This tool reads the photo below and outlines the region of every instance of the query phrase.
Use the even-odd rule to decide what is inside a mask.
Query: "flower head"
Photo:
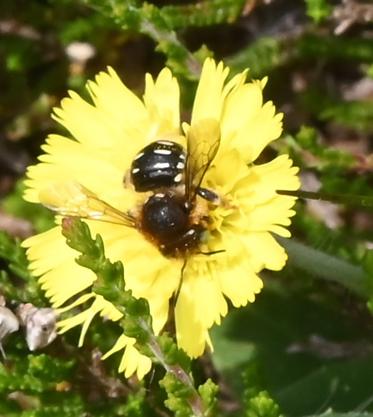
[[[168,68],[163,69],[155,80],[150,75],[146,75],[145,92],[142,101],[125,87],[113,69],[100,73],[95,81],[86,84],[93,103],[86,102],[72,91],[52,116],[69,131],[69,136],[50,135],[42,148],[45,153],[39,157],[40,162],[27,170],[25,199],[57,209],[58,213],[83,217],[94,234],[99,233],[103,239],[107,255],[112,261],[122,261],[126,272],[126,285],[134,295],[148,299],[155,334],[160,333],[169,316],[170,299],[177,295],[174,318],[178,345],[192,357],[200,356],[210,342],[209,329],[228,313],[228,299],[236,308],[252,302],[263,286],[258,274],[262,269],[280,270],[286,262],[286,253],[271,234],[287,237],[295,198],[277,194],[276,190],[296,190],[299,186],[297,171],[288,156],[282,155],[267,163],[255,165],[255,161],[267,144],[279,137],[282,130],[282,114],[276,114],[272,102],[264,102],[262,93],[266,80],[246,82],[246,71],[227,80],[229,69],[209,58],[204,63],[189,123],[180,124],[179,85]],[[83,324],[81,343],[93,317],[98,314],[114,321],[121,317],[121,313],[103,297],[89,291],[96,278],[93,273],[75,262],[76,252],[67,246],[59,225],[49,231],[30,238],[24,242],[33,273],[40,277],[41,284],[55,308],[67,309],[90,302],[90,307],[77,315],[59,323],[63,332],[76,325]],[[172,176],[174,184],[137,192],[134,184],[134,174],[150,164],[149,159],[134,169],[134,161],[141,159],[147,146],[157,141],[181,145],[184,150],[188,147],[187,162],[178,166],[183,176]],[[150,369],[150,360],[136,351],[133,340],[123,335],[108,354],[125,349],[121,367],[127,376],[135,372],[141,377]],[[166,224],[158,205],[159,201],[165,211],[179,210],[183,220],[167,218]],[[185,158],[180,150],[178,158]]]

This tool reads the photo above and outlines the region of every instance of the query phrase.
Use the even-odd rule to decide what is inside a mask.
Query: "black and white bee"
[[[197,251],[208,226],[208,210],[201,210],[197,205],[197,194],[206,202],[215,205],[219,204],[220,198],[214,191],[200,186],[218,151],[220,143],[220,136],[216,125],[206,121],[202,124],[196,126],[188,136],[186,149],[179,143],[169,140],[158,140],[149,144],[139,151],[133,160],[129,172],[126,176],[134,190],[139,193],[146,193],[147,197],[135,216],[132,212],[121,212],[100,199],[94,193],[80,185],[76,185],[86,198],[79,200],[79,207],[68,204],[61,206],[50,204],[45,205],[63,215],[114,222],[130,227],[134,227],[143,233],[148,239],[154,243],[165,256],[182,256],[191,251]]]

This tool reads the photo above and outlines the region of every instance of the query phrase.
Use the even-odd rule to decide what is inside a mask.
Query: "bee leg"
[[[204,231],[203,227],[199,225],[193,225],[180,236],[166,243],[161,244],[160,247],[161,252],[166,256],[171,256],[183,254],[187,252],[196,246],[201,240],[201,236]]]
[[[178,299],[181,289],[183,282],[183,277],[187,262],[187,258],[186,260],[185,258],[180,272],[180,277],[179,281],[178,286],[175,292],[174,292],[170,302],[170,310],[169,312],[171,316],[169,317],[172,329],[172,333],[176,335],[175,316],[175,310]]]
[[[181,269],[180,275],[180,279],[179,282],[178,287],[174,294],[174,307],[175,307],[179,296],[183,281],[183,277],[187,262],[187,259],[185,259]]]
[[[204,255],[209,256],[225,252],[227,251],[224,249],[220,249],[222,250],[218,250],[206,252],[199,251],[201,252],[197,252],[197,254],[201,254]]]

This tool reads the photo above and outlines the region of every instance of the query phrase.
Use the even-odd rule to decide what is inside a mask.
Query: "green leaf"
[[[62,231],[68,245],[81,253],[77,260],[80,265],[90,269],[97,275],[97,279],[92,288],[94,292],[103,296],[117,309],[123,313],[123,317],[118,321],[125,335],[136,339],[136,348],[145,355],[160,363],[167,372],[162,383],[168,395],[165,405],[179,417],[185,417],[190,414],[191,410],[198,416],[202,417],[205,406],[188,372],[189,368],[189,360],[184,352],[179,349],[176,344],[167,334],[156,337],[153,332],[151,324],[152,319],[147,300],[136,298],[132,295],[132,291],[125,288],[123,269],[121,262],[112,263],[106,256],[102,238],[98,235],[92,238],[89,226],[78,218],[64,218],[62,222]],[[214,400],[207,396],[207,402],[206,407],[211,408]],[[207,385],[211,388],[202,392],[207,395],[212,392],[211,385]]]
[[[344,63],[347,61],[365,62],[369,64],[373,61],[373,45],[370,39],[366,39],[362,37],[344,36],[337,37],[335,36],[323,36],[310,33],[307,34],[299,38],[295,45],[289,45],[294,49],[293,51],[294,57],[304,60],[312,58],[323,59],[330,61],[338,60]]]
[[[297,291],[292,293],[288,287],[275,286],[266,281],[265,289],[254,303],[246,308],[231,311],[220,326],[213,329],[214,354],[212,358],[216,367],[224,375],[224,379],[234,388],[238,398],[243,398],[243,392],[251,383],[254,388],[252,396],[265,389],[285,414],[296,416],[311,414],[317,410],[321,412],[329,407],[342,411],[349,411],[366,402],[371,396],[370,388],[373,383],[373,340],[363,327],[340,305],[325,295],[324,300],[316,291],[314,296]],[[251,378],[251,382],[243,384],[238,377],[251,363],[258,367],[259,381],[255,376]]]
[[[20,241],[11,237],[6,233],[0,230],[0,257],[8,262],[8,266],[9,270],[25,280],[29,279],[30,275],[27,269],[28,264],[25,253],[25,249],[20,246]]]
[[[329,0],[305,0],[306,4],[306,8],[307,14],[310,17],[314,20],[314,22],[318,24],[325,20],[331,14],[332,8],[328,1]]]
[[[215,410],[217,405],[217,400],[218,386],[210,379],[208,379],[203,385],[198,386],[198,391],[202,399],[204,405],[205,413],[205,417],[212,416],[216,415],[215,414]]]
[[[44,297],[36,278],[32,276],[28,270],[28,263],[25,252],[25,249],[21,247],[20,241],[11,237],[4,232],[0,231],[0,260],[5,261],[5,264],[0,266],[0,278],[1,294],[5,296],[6,300],[11,300],[21,302],[29,302],[36,303],[39,305],[44,302]]]
[[[267,391],[261,391],[254,397],[248,399],[245,406],[245,417],[280,417],[281,415],[280,410],[278,405],[269,395]]]
[[[169,13],[162,14],[162,10],[152,4],[145,2],[128,1],[124,2],[117,0],[110,2],[103,2],[96,0],[85,0],[86,4],[94,8],[112,20],[123,29],[127,30],[129,29],[138,31],[151,37],[157,43],[156,50],[165,54],[167,58],[167,65],[173,70],[174,74],[178,74],[190,80],[196,80],[200,74],[201,65],[193,55],[182,43],[175,32],[170,25]]]
[[[311,276],[338,283],[364,299],[370,298],[372,289],[369,278],[362,267],[350,263],[344,260],[328,254],[324,252],[307,246],[293,239],[278,238],[279,242],[284,246],[289,256],[289,264],[309,273]]]
[[[245,4],[246,0],[206,0],[194,3],[182,5],[171,5],[160,8],[160,12],[162,16],[167,23],[169,27],[175,30],[191,26],[196,27],[201,27],[226,23],[232,23],[238,18]],[[220,13],[216,13],[218,9]]]
[[[180,382],[173,374],[168,373],[160,382],[160,385],[164,388],[167,393],[168,397],[165,401],[165,404],[168,409],[174,413],[175,417],[188,417],[192,416],[189,402],[190,398],[194,395],[193,389]]]
[[[283,53],[283,48],[280,40],[272,37],[262,37],[252,43],[246,48],[237,53],[231,58],[227,58],[227,64],[237,71],[242,71],[249,68],[251,77],[260,77],[266,75],[275,68],[281,65],[285,61],[285,56]]]

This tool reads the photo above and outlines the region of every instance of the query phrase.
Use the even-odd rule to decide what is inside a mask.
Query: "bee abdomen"
[[[188,214],[177,199],[165,194],[156,194],[151,196],[144,205],[142,211],[142,227],[144,231],[160,242],[164,242],[170,238],[184,233],[188,226]]]

